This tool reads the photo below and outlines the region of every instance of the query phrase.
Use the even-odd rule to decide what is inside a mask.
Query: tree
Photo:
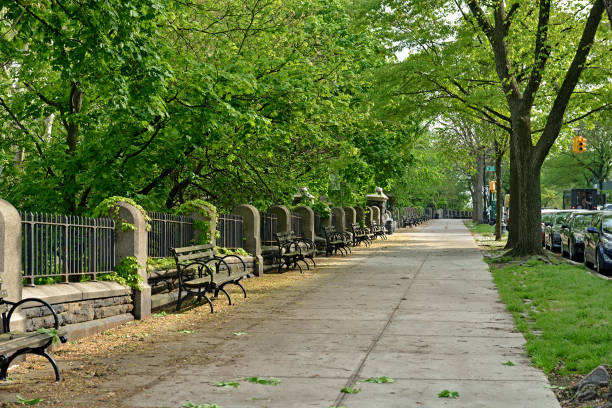
[[[412,102],[417,94],[422,102],[438,109],[442,105],[467,111],[506,130],[510,134],[511,192],[511,241],[515,255],[541,253],[540,221],[540,168],[564,125],[575,122],[594,112],[609,109],[610,86],[606,67],[610,65],[610,54],[607,48],[610,31],[608,26],[600,25],[604,10],[603,0],[596,0],[586,5],[545,0],[522,2],[498,0],[481,4],[478,0],[429,2],[421,0],[401,1],[383,1],[382,19],[388,22],[390,36],[410,52],[402,68],[406,78],[414,79],[401,92]],[[568,110],[576,116],[563,122]],[[462,21],[452,19],[453,12],[462,16]],[[440,24],[439,16],[447,16],[446,24]],[[585,81],[576,93],[581,75]],[[598,31],[602,41],[594,42]]]

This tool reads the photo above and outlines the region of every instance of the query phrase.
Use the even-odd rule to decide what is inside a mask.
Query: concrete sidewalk
[[[215,403],[225,408],[248,407],[390,407],[549,408],[560,407],[543,374],[530,366],[524,354],[524,338],[515,329],[511,318],[500,301],[487,267],[469,232],[460,220],[436,220],[414,232],[395,234],[377,248],[365,249],[357,248],[347,261],[317,269],[323,276],[296,290],[283,290],[233,316],[224,326],[204,328],[193,337],[211,357],[210,363],[181,368],[132,397],[126,405],[142,407],[180,407],[189,401],[196,404]],[[241,381],[239,388],[218,388],[212,382],[242,380],[251,376],[280,378],[279,386],[253,384]],[[387,384],[363,383],[364,378],[390,376],[396,382]],[[437,398],[443,389],[459,392],[460,398],[452,400]],[[361,388],[358,394],[344,394],[339,391],[346,386]],[[240,337],[231,334],[239,331],[248,333]],[[516,366],[501,365],[510,359]]]

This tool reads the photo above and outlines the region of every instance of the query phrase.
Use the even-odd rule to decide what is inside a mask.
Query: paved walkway
[[[215,403],[225,408],[248,407],[317,407],[344,406],[348,408],[401,407],[538,408],[559,407],[544,375],[530,366],[523,353],[524,339],[515,329],[511,318],[500,301],[487,267],[467,230],[459,220],[435,220],[415,232],[395,234],[377,249],[356,249],[351,257],[335,266],[320,267],[318,273],[325,275],[295,289],[279,291],[261,302],[255,301],[228,320],[229,326],[199,330],[197,340],[207,352],[212,349],[211,363],[188,366],[166,374],[160,382],[146,385],[146,389],[132,397],[126,404],[139,407],[179,407],[189,401],[198,404]],[[280,378],[279,386],[253,384],[241,382],[239,388],[216,388],[211,382],[238,380],[253,376]],[[394,383],[384,384],[363,383],[364,378],[386,376],[396,379]],[[437,398],[437,394],[444,389],[459,392],[460,398],[453,400]],[[350,395],[339,392],[345,386],[362,388],[360,393]],[[249,333],[238,337],[230,333],[239,331]],[[516,366],[501,365],[510,359]]]

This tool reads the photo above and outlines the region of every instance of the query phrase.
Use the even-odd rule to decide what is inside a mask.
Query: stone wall
[[[77,325],[81,323],[107,319],[119,316],[124,316],[124,321],[133,319],[132,313],[134,308],[132,290],[115,282],[101,281],[102,282],[63,283],[57,284],[23,288],[23,298],[35,297],[46,301],[52,305],[56,312],[61,326]],[[21,311],[25,318],[24,324],[26,331],[34,331],[42,327],[50,327],[53,323],[53,319],[49,310],[38,303],[33,302],[24,304]]]

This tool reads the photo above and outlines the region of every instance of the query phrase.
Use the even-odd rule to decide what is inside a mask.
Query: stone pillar
[[[343,232],[346,230],[345,213],[344,209],[340,207],[333,207],[332,210],[332,215],[334,218],[336,231],[339,232]]]
[[[302,217],[302,231],[303,237],[313,242],[315,241],[314,211],[310,207],[304,206],[298,206],[294,211]]]
[[[291,212],[286,206],[280,205],[274,205],[269,208],[268,212],[277,216],[278,222],[277,233],[288,233],[292,231],[291,224]]]
[[[371,206],[370,209],[370,211],[372,215],[372,222],[376,223],[380,225],[381,224],[380,219],[381,217],[380,208],[376,206]]]
[[[322,228],[325,227],[331,227],[332,225],[332,220],[333,214],[328,217],[324,219],[321,219],[321,224]]]
[[[193,221],[201,221],[205,222],[209,224],[208,231],[207,231],[209,238],[206,243],[211,243],[214,247],[216,244],[217,220],[217,214],[209,208],[204,206],[198,206],[199,211],[190,213],[189,216],[195,220]],[[204,243],[200,238],[204,232],[199,230],[194,223],[194,231],[193,233],[195,242],[202,244]]]
[[[243,220],[243,248],[248,252],[252,254],[255,259],[254,272],[256,276],[261,276],[263,273],[263,259],[261,253],[261,240],[260,236],[261,220],[259,211],[254,206],[246,204],[242,204],[237,206],[232,210],[232,214],[242,216]]]
[[[115,204],[119,209],[119,219],[133,225],[135,229],[122,230],[121,221],[116,223],[115,228],[115,262],[118,266],[122,259],[129,256],[136,258],[139,266],[138,273],[142,276],[141,291],[134,291],[134,315],[136,319],[145,319],[151,315],[151,288],[148,283],[147,274],[147,260],[148,256],[147,239],[147,224],[143,215],[140,210],[125,202],[119,202]]]
[[[0,277],[2,280],[2,289],[7,291],[6,299],[15,302],[22,299],[22,256],[21,219],[17,210],[7,201],[0,199]]]
[[[356,209],[352,207],[344,207],[346,223],[346,228],[350,229],[350,225],[353,224],[357,222],[356,217]]]
[[[355,207],[356,217],[356,222],[359,223],[364,222],[365,224],[365,212],[363,208],[359,206],[357,206]]]

